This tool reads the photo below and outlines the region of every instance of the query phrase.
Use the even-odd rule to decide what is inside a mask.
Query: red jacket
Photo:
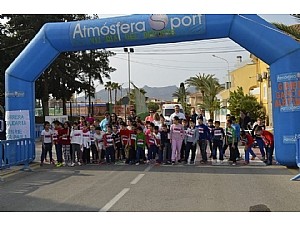
[[[133,147],[135,147],[136,136],[136,132],[137,131],[129,130],[129,135],[130,143],[129,144]]]
[[[64,145],[70,145],[70,130],[71,129],[67,128],[68,129],[64,128],[60,130],[58,130],[58,143]]]
[[[127,129],[121,129],[120,131],[121,141],[123,146],[126,146],[128,144],[129,136],[129,130]]]
[[[246,134],[246,138],[247,140],[246,145],[247,147],[251,147],[253,145],[254,141],[253,137],[249,134]]]
[[[261,134],[261,136],[266,146],[267,145],[274,146],[274,137],[272,133],[266,130],[263,130]]]

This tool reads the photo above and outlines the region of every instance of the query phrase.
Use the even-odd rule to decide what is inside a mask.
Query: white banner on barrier
[[[18,110],[16,111],[6,111],[5,120],[6,118],[6,134],[7,140],[11,140],[25,138],[30,138],[30,125],[29,110]]]

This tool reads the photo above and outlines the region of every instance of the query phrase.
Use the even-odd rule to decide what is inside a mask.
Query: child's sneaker
[[[135,165],[137,166],[141,164],[139,163],[138,161]]]

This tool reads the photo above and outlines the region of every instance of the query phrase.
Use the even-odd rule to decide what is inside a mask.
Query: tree
[[[209,111],[210,117],[212,119],[214,119],[214,113],[215,111],[220,109],[220,103],[215,96],[225,88],[220,84],[218,79],[214,77],[216,75],[212,74],[204,75],[199,74],[186,80],[186,84],[188,84],[188,86],[192,86],[196,88],[196,90],[200,91],[202,94],[203,99],[202,103],[198,103],[199,106],[204,109]]]
[[[4,17],[7,21],[4,25],[7,31],[6,36],[11,37],[12,43],[9,43],[14,47],[9,49],[10,55],[7,60],[7,68],[13,61],[33,38],[39,31],[44,24],[48,22],[58,22],[72,20],[77,20],[84,19],[86,15],[75,15],[71,14],[59,15],[52,14],[48,15],[33,15],[20,15],[8,14],[4,15],[1,15],[2,20]],[[49,99],[49,95],[51,91],[50,85],[53,84],[53,79],[52,74],[57,72],[54,70],[49,69],[44,72],[36,82],[36,97],[42,100],[43,109],[44,115],[49,115],[48,103]],[[55,87],[54,91],[58,91],[57,87]],[[38,92],[40,90],[43,92]]]
[[[114,94],[115,101],[114,102],[116,105],[117,101],[117,91],[122,89],[120,88],[122,87],[119,83],[113,82],[112,85],[112,90],[116,91],[115,92],[115,96]]]
[[[296,41],[300,42],[300,23],[294,25],[290,25],[290,26],[284,24],[278,23],[273,23],[277,28],[284,32],[288,35],[295,39]],[[292,16],[296,17],[294,18],[299,20],[297,21],[300,21],[300,14],[293,14]]]
[[[104,50],[87,50],[85,51],[81,51],[77,53],[76,61],[79,66],[79,69],[78,74],[80,74],[80,81],[85,82],[83,81],[88,81],[89,86],[86,93],[87,93],[89,100],[89,113],[91,113],[91,97],[95,97],[94,79],[95,80],[96,80],[101,84],[103,84],[103,78],[110,79],[110,73],[116,70],[116,69],[109,66],[109,62],[108,58],[113,55],[115,55],[113,52]],[[111,101],[112,103],[112,98]]]
[[[187,95],[190,95],[190,93],[182,84],[182,82],[180,86],[180,87],[176,89],[174,93],[172,94],[172,98],[173,97],[177,98],[179,103],[183,106],[185,111],[186,111],[186,101]]]
[[[200,72],[199,75],[195,75],[194,77],[191,77],[184,82],[189,86],[187,87],[195,87],[196,90],[201,92],[202,96],[203,98],[206,91],[207,91],[205,85],[204,85],[206,80],[215,76],[210,74],[206,75],[203,72],[202,76]]]
[[[110,103],[112,103],[112,83],[113,82],[110,81],[106,82],[107,83],[103,86],[106,88],[104,89],[108,91],[108,98],[109,96],[108,101]]]
[[[43,111],[44,115],[49,115],[48,103],[50,95],[57,99],[61,99],[64,103],[64,109],[66,110],[65,104],[75,92],[80,92],[85,91],[89,97],[89,103],[90,101],[90,97],[94,95],[95,90],[93,81],[98,80],[102,85],[103,83],[102,77],[110,78],[108,74],[115,70],[115,69],[109,66],[109,62],[108,58],[114,54],[112,52],[104,50],[95,50],[91,51],[86,51],[60,54],[58,58],[51,64],[49,68],[45,70],[36,82],[36,98],[42,100]],[[56,22],[89,19],[94,16],[81,14],[79,15],[75,14],[53,15],[55,14],[45,15],[16,15],[11,14],[7,15],[1,15],[0,17],[8,19],[4,27],[6,36],[12,40],[8,47],[13,46],[14,48],[10,49],[10,56],[6,57],[6,62],[4,67],[9,66],[18,55],[39,31],[44,24],[48,22]],[[1,64],[1,69],[3,68]]]
[[[159,109],[159,105],[157,103],[153,102],[149,102],[147,105],[148,110],[154,110],[152,111],[157,112]]]
[[[257,117],[265,118],[265,113],[262,105],[258,103],[256,97],[252,95],[244,94],[243,89],[242,87],[238,87],[236,91],[231,92],[230,90],[230,96],[228,100],[228,105],[229,103],[228,110],[229,108],[231,114],[239,118],[240,113],[241,111],[246,112],[250,112],[250,116],[252,120],[256,120]]]

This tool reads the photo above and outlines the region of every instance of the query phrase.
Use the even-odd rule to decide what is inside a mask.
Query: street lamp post
[[[212,55],[213,57],[218,58],[222,60],[226,61],[227,65],[227,71],[228,81],[230,84],[230,79],[231,81],[230,76],[229,64],[228,60],[225,59],[221,57],[214,55]]]
[[[131,82],[130,79],[131,81],[130,76],[130,53],[134,53],[134,48],[124,48],[124,53],[125,51],[128,55],[128,73],[129,85],[128,90],[129,104],[130,102],[130,90],[131,92],[130,87]]]

